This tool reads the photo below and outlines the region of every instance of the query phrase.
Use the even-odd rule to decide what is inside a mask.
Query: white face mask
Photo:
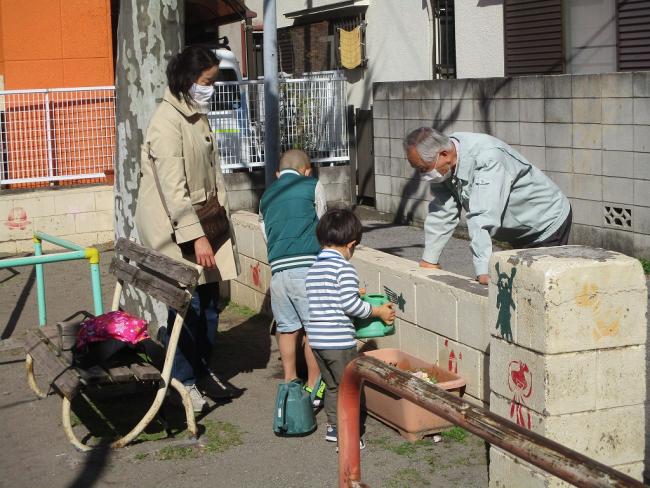
[[[449,179],[452,174],[451,170],[447,171],[447,173],[443,175],[438,171],[434,168],[438,163],[439,153],[435,161],[433,169],[426,173],[421,173],[421,178],[426,181],[429,181],[433,183],[441,183]]]
[[[189,93],[192,98],[196,103],[201,105],[209,103],[214,93],[214,85],[200,85],[195,83],[190,87]]]

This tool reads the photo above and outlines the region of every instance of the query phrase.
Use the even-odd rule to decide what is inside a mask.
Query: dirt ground
[[[14,347],[28,329],[37,326],[36,296],[33,270],[27,267],[0,271],[0,406],[0,487],[48,486],[52,487],[129,486],[148,487],[197,486],[222,487],[333,487],[337,485],[337,456],[334,446],[324,440],[324,411],[318,414],[319,429],[312,435],[302,438],[279,438],[272,433],[272,415],[276,389],[281,377],[281,367],[275,341],[268,333],[268,318],[231,305],[222,314],[213,367],[235,386],[246,389],[242,396],[228,403],[212,404],[209,412],[198,419],[203,433],[197,444],[186,440],[178,407],[166,406],[165,410],[173,435],[169,438],[158,421],[130,447],[116,451],[99,449],[89,454],[78,453],[67,440],[61,427],[59,396],[53,395],[39,401],[27,386],[23,356]],[[465,487],[487,487],[486,446],[481,440],[459,429],[448,431],[439,444],[427,439],[416,444],[407,443],[393,430],[370,418],[367,423],[367,447],[362,453],[362,479],[374,488]],[[89,273],[86,263],[47,264],[45,273],[49,321],[56,321],[79,309],[92,309]],[[108,420],[119,428],[152,398],[152,391],[140,391],[135,397],[115,396],[99,401]],[[107,270],[111,252],[102,254],[102,281],[105,305],[109,303],[114,282]],[[88,422],[95,436],[110,435],[103,421]],[[74,428],[84,433],[83,422]],[[77,413],[85,420],[84,409]]]

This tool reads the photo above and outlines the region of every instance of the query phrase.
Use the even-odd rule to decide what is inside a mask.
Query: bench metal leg
[[[71,402],[65,395],[62,399],[62,423],[64,431],[68,439],[73,445],[76,449],[80,451],[85,452],[92,450],[92,447],[84,444],[77,438],[72,429],[71,420]]]
[[[195,416],[192,404],[191,399],[185,387],[181,382],[176,379],[172,378],[170,384],[179,394],[181,396],[185,410],[186,418],[187,429],[190,434],[192,438],[196,439],[198,436],[198,431],[197,426],[195,420]]]
[[[27,353],[25,362],[26,366],[28,383],[33,392],[40,398],[47,398],[47,393],[41,390],[36,383],[34,374],[33,363],[33,359],[31,355]]]

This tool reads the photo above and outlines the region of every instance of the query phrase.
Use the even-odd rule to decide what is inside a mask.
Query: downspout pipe
[[[265,157],[265,182],[267,188],[274,180],[279,161],[279,93],[277,47],[277,33],[276,0],[264,0],[263,9],[263,19],[264,23],[263,38],[264,73],[264,89],[265,125],[264,129],[265,135],[264,139]]]

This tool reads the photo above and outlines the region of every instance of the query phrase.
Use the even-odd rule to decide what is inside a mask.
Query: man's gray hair
[[[436,158],[438,153],[443,150],[450,150],[454,146],[449,137],[430,127],[421,127],[409,133],[404,139],[403,144],[405,151],[414,146],[423,161],[428,162],[433,162]]]

